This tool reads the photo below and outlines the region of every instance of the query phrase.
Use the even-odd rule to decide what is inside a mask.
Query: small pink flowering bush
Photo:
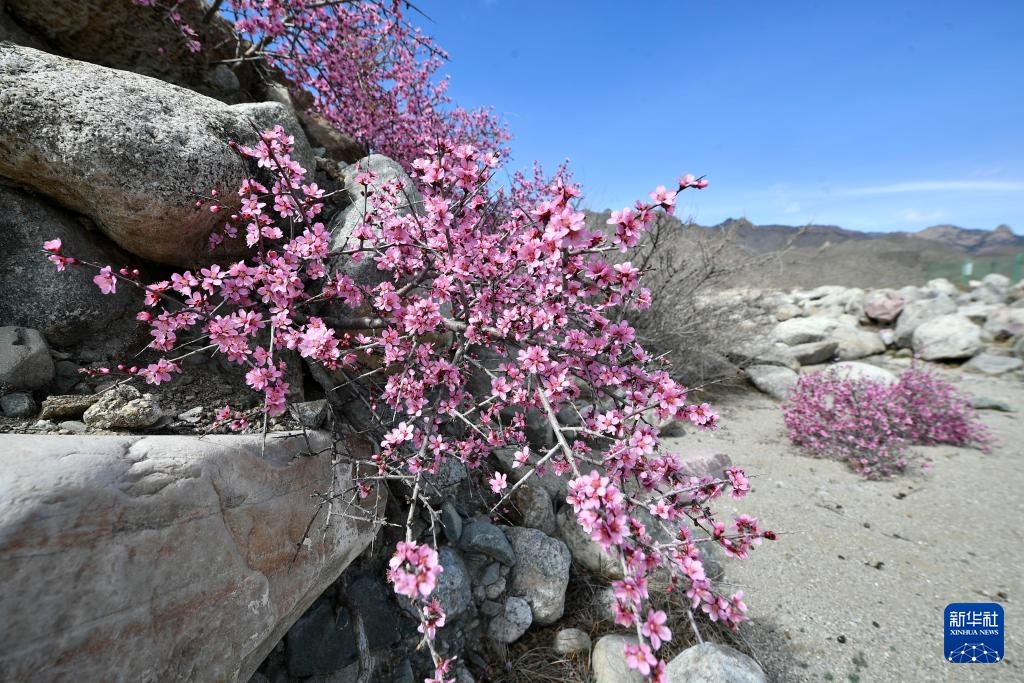
[[[807,454],[846,462],[853,470],[870,479],[885,478],[904,471],[915,457],[912,446],[943,444],[979,447],[987,451],[990,435],[976,417],[968,399],[929,369],[915,365],[902,373],[898,381],[892,385],[867,379],[843,378],[832,372],[826,371],[801,376],[784,407],[784,419],[790,440]]]

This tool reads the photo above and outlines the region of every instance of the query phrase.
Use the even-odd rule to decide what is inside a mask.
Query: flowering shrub
[[[439,140],[451,140],[503,152],[510,135],[500,121],[487,109],[468,110],[454,106],[447,94],[447,80],[436,76],[448,55],[403,16],[410,4],[396,0],[219,0],[216,4],[222,15],[230,19],[238,36],[240,56],[227,62],[261,61],[277,69],[304,95],[313,99],[313,109],[337,129],[367,144],[369,148],[395,159],[407,169],[426,145]],[[160,9],[178,29],[192,52],[202,49],[198,33],[182,19],[179,7],[184,0],[132,0],[133,4]]]
[[[975,415],[968,399],[930,370],[914,365],[902,373],[898,381],[892,384],[866,379],[843,378],[832,372],[827,371],[801,376],[784,407],[784,419],[790,440],[809,455],[844,461],[857,472],[870,479],[885,478],[904,471],[915,456],[911,446],[942,444],[988,448],[990,437]]]
[[[709,618],[734,626],[744,619],[743,593],[719,594],[704,571],[699,544],[716,542],[728,555],[742,558],[764,538],[775,538],[745,514],[728,523],[716,519],[710,507],[724,492],[741,499],[751,488],[742,470],[732,467],[719,478],[685,476],[680,456],[660,451],[657,422],[684,419],[699,429],[714,429],[719,417],[708,404],[687,403],[687,392],[637,341],[622,313],[651,305],[640,271],[626,259],[610,265],[604,255],[631,252],[640,242],[658,210],[672,211],[677,192],[707,184],[688,175],[672,190],[657,188],[649,201],[613,213],[608,233],[589,230],[574,204],[581,190],[560,178],[538,189],[534,202],[510,210],[487,190],[498,157],[465,144],[437,143],[412,164],[422,198],[410,206],[398,180],[381,184],[367,169],[354,178],[366,190],[365,215],[346,244],[334,246],[321,217],[325,195],[291,157],[293,139],[281,127],[262,133],[256,146],[234,146],[241,156],[254,161],[262,175],[246,179],[238,190],[242,209],[230,214],[229,202],[213,194],[198,200],[204,210],[228,214],[222,231],[211,239],[244,238],[252,250],[248,259],[174,274],[167,280],[143,285],[136,270],[78,261],[55,239],[42,246],[57,267],[94,267],[96,285],[107,294],[129,285],[143,292],[143,310],[136,316],[150,327],[152,349],[164,355],[146,366],[98,369],[92,372],[161,384],[182,371],[182,358],[193,353],[218,353],[247,369],[245,384],[263,396],[264,418],[284,412],[288,390],[282,354],[291,350],[306,360],[331,397],[342,386],[370,410],[362,429],[377,436],[376,478],[405,481],[412,491],[412,506],[430,506],[424,491],[446,458],[456,458],[488,483],[498,508],[528,477],[549,472],[570,477],[568,501],[591,538],[619,559],[625,577],[614,583],[617,624],[635,629],[641,642],[628,653],[631,665],[659,680],[665,667],[656,654],[671,636],[663,613],[646,608],[649,576],[661,568]],[[428,643],[445,621],[441,605],[428,599],[441,569],[434,549],[417,543],[408,530],[388,570],[396,591],[416,602]],[[502,472],[488,477],[485,458],[501,447],[511,449],[527,476],[512,487]],[[357,282],[336,268],[350,262],[372,262],[383,278],[376,284]],[[540,449],[526,437],[527,424],[538,419],[548,424],[556,441]],[[232,428],[247,428],[246,416],[227,405],[217,418]],[[432,646],[439,682],[451,666]]]

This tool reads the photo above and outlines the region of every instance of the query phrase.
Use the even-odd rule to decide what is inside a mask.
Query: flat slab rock
[[[0,442],[0,561],[4,578],[0,586],[0,671],[4,680],[245,681],[300,615],[371,541],[377,528],[370,520],[381,514],[385,495],[374,493],[357,508],[338,509],[322,534],[323,510],[309,542],[295,555],[315,511],[310,494],[329,491],[333,482],[329,456],[307,456],[304,440],[293,435],[268,440],[265,457],[260,457],[260,436],[91,436],[1,435]],[[339,469],[334,484],[340,492],[351,487],[351,464]],[[329,444],[326,434],[312,433],[310,446],[319,450]]]

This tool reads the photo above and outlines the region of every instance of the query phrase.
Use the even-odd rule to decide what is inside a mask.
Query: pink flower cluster
[[[860,380],[844,378],[827,371],[801,376],[784,407],[784,420],[791,441],[809,455],[834,459],[845,462],[857,472],[870,479],[885,478],[904,471],[914,458],[913,445],[945,444],[988,448],[991,437],[975,415],[968,399],[929,369],[916,364],[902,373],[898,381],[892,384],[864,379]]]
[[[389,562],[388,579],[394,584],[396,593],[412,598],[429,596],[436,586],[438,576],[443,570],[438,561],[438,554],[433,548],[413,542],[398,542],[395,554]]]
[[[324,195],[290,157],[293,141],[280,128],[264,132],[254,147],[235,146],[239,154],[257,161],[261,175],[240,186],[238,211],[212,193],[199,204],[227,217],[218,239],[248,238],[249,259],[172,274],[167,280],[143,286],[134,272],[79,262],[100,272],[100,289],[110,289],[107,278],[142,289],[145,309],[138,317],[150,327],[153,349],[169,355],[137,373],[153,384],[169,380],[185,355],[206,350],[246,367],[245,384],[263,394],[265,415],[284,412],[288,389],[283,353],[292,350],[373,410],[371,432],[378,438],[377,476],[414,483],[454,458],[484,479],[497,497],[511,494],[507,473],[486,474],[488,457],[498,448],[515,451],[515,465],[572,477],[568,497],[585,532],[622,563],[624,578],[616,587],[618,622],[636,628],[640,645],[630,658],[640,670],[660,677],[657,653],[670,635],[661,614],[648,608],[647,581],[654,571],[665,571],[709,617],[735,627],[744,617],[742,594],[718,595],[702,568],[700,543],[715,543],[739,559],[763,539],[775,536],[741,514],[728,526],[714,517],[710,506],[725,493],[741,499],[751,488],[741,468],[701,478],[686,475],[681,456],[661,451],[657,425],[671,419],[688,421],[697,429],[715,429],[719,417],[708,404],[688,402],[688,393],[640,343],[624,312],[651,305],[641,270],[628,260],[608,261],[604,255],[637,247],[658,211],[673,208],[678,191],[703,185],[683,178],[675,190],[656,189],[651,200],[619,212],[610,234],[588,228],[577,206],[580,191],[563,172],[545,183],[523,179],[503,194],[489,190],[497,156],[468,144],[435,141],[413,165],[422,202],[411,208],[399,181],[380,183],[365,169],[357,177],[366,189],[365,214],[347,244],[331,250],[329,230],[319,221]],[[435,550],[409,540],[400,544],[388,574],[397,592],[417,601],[427,642],[444,622],[438,606],[426,602],[440,571]],[[374,264],[378,279],[360,284],[334,270],[347,260]],[[555,438],[553,448],[530,441],[528,424],[545,421]],[[217,416],[220,423],[241,429],[249,425],[246,416],[226,406]],[[58,245],[47,243],[48,257],[61,256]],[[439,673],[445,660],[432,651]]]
[[[231,21],[240,40],[257,51],[247,58],[261,58],[284,75],[304,97],[312,97],[312,109],[339,130],[408,167],[426,143],[440,139],[450,139],[499,150],[510,138],[505,126],[487,109],[468,110],[454,106],[447,92],[448,80],[436,76],[448,56],[404,16],[409,6],[399,2],[325,2],[321,0],[224,0],[220,5],[220,13]],[[201,47],[199,35],[182,18],[178,8],[183,0],[131,0],[137,5],[159,8],[182,34],[189,50],[197,53]]]

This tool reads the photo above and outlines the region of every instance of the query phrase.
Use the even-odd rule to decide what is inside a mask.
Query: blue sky
[[[988,230],[1003,222],[1024,233],[1024,0],[977,0],[968,3],[943,0],[713,0],[665,2],[490,0],[420,0],[418,6],[433,20],[419,22],[450,54],[451,95],[463,106],[493,105],[511,126],[516,164],[526,165],[536,158],[549,168],[568,157],[592,208],[621,208],[659,184],[669,184],[682,173],[707,174],[712,186],[688,197],[682,211],[705,225],[744,215],[755,223],[829,223],[860,230],[915,230],[942,222]]]

